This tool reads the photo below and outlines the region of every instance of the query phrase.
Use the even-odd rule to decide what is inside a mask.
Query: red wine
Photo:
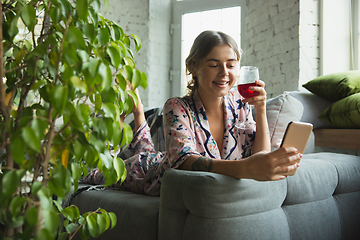
[[[258,85],[254,82],[252,83],[241,84],[237,85],[237,88],[240,94],[245,98],[250,98],[255,96],[258,95],[258,92],[249,90],[249,87],[252,86],[256,86]]]

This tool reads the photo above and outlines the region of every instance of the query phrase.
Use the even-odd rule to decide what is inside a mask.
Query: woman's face
[[[226,95],[230,90],[236,82],[237,77],[238,73],[238,62],[236,59],[236,54],[230,46],[226,45],[219,46],[215,46],[209,54],[200,62],[199,67],[195,72],[196,77],[197,75],[198,87],[198,91],[201,97],[222,97]]]

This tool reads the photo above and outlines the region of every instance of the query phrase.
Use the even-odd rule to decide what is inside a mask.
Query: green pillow
[[[339,128],[360,128],[360,93],[357,93],[336,102],[331,105],[320,114],[319,118],[327,122],[333,126]]]
[[[353,94],[360,92],[360,71],[352,71],[342,72],[325,75],[321,76],[310,81],[304,84],[303,83],[303,87],[315,94],[325,99],[332,101],[337,101]]]

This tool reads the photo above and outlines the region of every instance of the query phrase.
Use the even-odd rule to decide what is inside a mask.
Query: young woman
[[[121,187],[131,191],[153,195],[159,195],[162,176],[166,169],[175,168],[186,170],[207,171],[227,175],[238,179],[245,178],[260,180],[280,180],[285,178],[287,173],[300,166],[295,162],[302,157],[295,148],[280,148],[270,153],[270,142],[266,114],[266,94],[263,81],[257,80],[257,86],[251,88],[257,92],[257,96],[245,100],[237,91],[231,91],[238,75],[239,63],[241,56],[235,41],[229,36],[221,32],[211,31],[204,31],[196,38],[186,61],[187,72],[193,77],[188,86],[188,94],[182,98],[170,98],[163,107],[163,119],[165,139],[165,153],[156,152],[152,143],[149,128],[145,120],[141,102],[134,110],[135,126],[136,132],[133,140],[129,147],[133,152],[133,157],[124,160],[127,171],[127,177]],[[96,178],[102,175],[92,172],[84,180],[88,182],[100,183]],[[252,128],[241,129],[235,126],[246,120],[254,123]],[[250,105],[254,105],[256,112],[256,125],[252,117]]]

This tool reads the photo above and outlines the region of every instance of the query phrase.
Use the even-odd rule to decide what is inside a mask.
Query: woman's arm
[[[252,149],[252,153],[256,153],[264,150],[267,151],[271,151],[271,147],[270,140],[268,123],[266,115],[266,92],[264,88],[265,85],[263,81],[259,80],[256,80],[258,87],[253,87],[253,90],[260,93],[256,96],[248,99],[244,99],[243,102],[248,102],[249,105],[254,105],[256,112],[256,133]]]
[[[243,178],[250,179],[254,179],[259,181],[278,180],[286,178],[287,173],[298,168],[299,164],[295,162],[301,159],[301,154],[299,154],[295,148],[290,147],[288,148],[280,148],[275,151],[271,152],[262,151],[254,154],[247,158],[240,160],[228,160],[214,159],[207,157],[195,155],[191,155],[180,165],[179,169],[185,170],[202,171],[217,173],[233,177],[239,179]]]

